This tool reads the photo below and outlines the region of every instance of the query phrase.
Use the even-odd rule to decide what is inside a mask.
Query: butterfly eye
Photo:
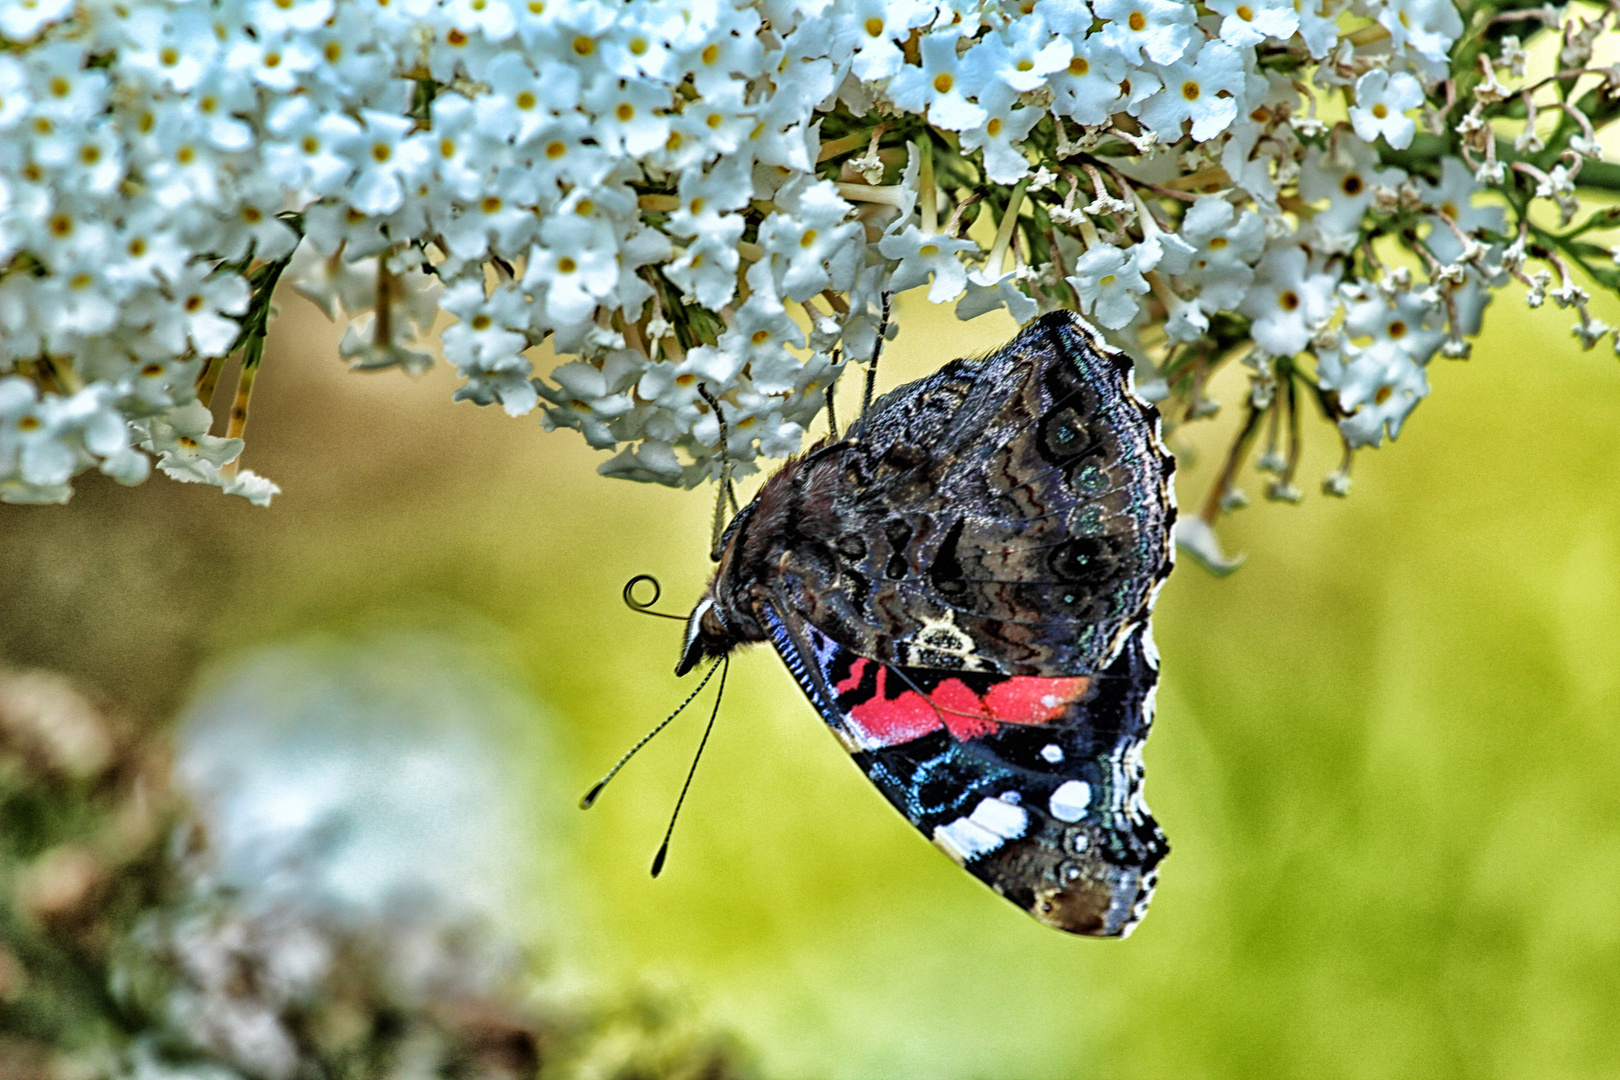
[[[856,534],[850,533],[840,538],[836,543],[836,547],[840,555],[852,561],[864,558],[867,552],[867,547],[863,538]]]

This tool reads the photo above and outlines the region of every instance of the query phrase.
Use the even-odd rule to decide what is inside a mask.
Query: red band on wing
[[[890,746],[905,743],[944,726],[959,742],[997,732],[999,724],[1040,725],[1059,718],[1089,691],[1091,679],[1083,677],[1007,677],[991,685],[981,697],[959,679],[943,679],[930,696],[908,689],[893,698],[886,698],[888,678],[901,678],[884,665],[877,666],[876,692],[870,699],[850,707],[846,716],[869,745]],[[834,687],[841,694],[858,687],[867,660],[860,657],[852,667],[850,676]]]
[[[887,746],[908,742],[940,727],[940,714],[927,698],[909,689],[893,699],[885,699],[886,683],[891,671],[887,666],[879,665],[876,677],[876,692],[872,698],[849,709],[848,718],[866,737],[867,743]],[[857,661],[857,665],[866,663],[864,658]]]
[[[992,718],[1005,723],[1031,725],[1042,724],[1061,717],[1070,705],[1084,696],[1090,687],[1091,679],[1084,677],[1036,677],[1014,676],[990,686],[983,698]]]

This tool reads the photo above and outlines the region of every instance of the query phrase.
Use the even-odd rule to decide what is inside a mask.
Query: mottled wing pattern
[[[784,617],[808,622],[858,654],[899,666],[1022,675],[1069,676],[1098,672],[1109,665],[1146,616],[1171,563],[1172,459],[1159,440],[1157,412],[1131,392],[1131,360],[1106,346],[1078,317],[1060,311],[1037,320],[1006,346],[982,360],[960,360],[879,400],[849,433],[855,444],[837,443],[804,461],[804,490],[830,492],[830,512],[804,518],[783,559],[775,595]]]
[[[1091,677],[1044,677],[900,667],[857,655],[808,624],[792,625],[767,607],[769,634],[787,666],[862,770],[911,823],[975,876],[1044,922],[1071,932],[1103,936],[1126,935],[1146,911],[1168,843],[1141,801],[1141,750],[1151,722],[1158,659],[1145,623],[1132,631],[1110,666]]]

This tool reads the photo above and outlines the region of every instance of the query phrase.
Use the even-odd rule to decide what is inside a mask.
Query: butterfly
[[[914,826],[980,880],[1045,924],[1078,934],[1123,937],[1145,914],[1168,843],[1143,803],[1141,751],[1151,723],[1159,662],[1149,625],[1150,611],[1173,562],[1173,458],[1161,442],[1158,411],[1133,393],[1132,363],[1074,314],[1056,311],[1033,322],[1004,347],[981,359],[960,359],[873,402],[841,438],[830,436],[775,473],[723,531],[712,582],[689,616],[677,675],[746,643],[770,641],[810,701],[868,778]]]

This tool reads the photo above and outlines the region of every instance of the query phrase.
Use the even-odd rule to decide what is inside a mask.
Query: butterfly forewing
[[[1146,625],[1135,630],[1109,668],[1091,677],[1032,677],[897,667],[856,655],[807,624],[796,631],[767,609],[773,643],[817,709],[873,783],[914,826],[974,875],[1042,921],[1075,933],[1114,936],[1129,933],[1146,909],[1167,844],[1141,799],[1141,750],[1151,722],[1158,663]]]

